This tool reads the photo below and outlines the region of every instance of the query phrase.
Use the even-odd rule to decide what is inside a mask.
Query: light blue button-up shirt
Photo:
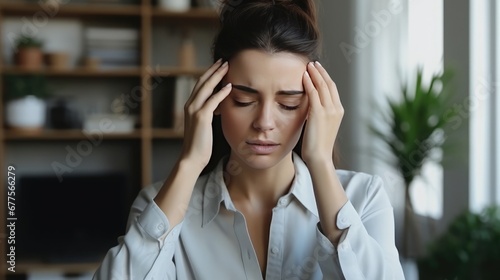
[[[199,178],[196,183],[188,210],[182,222],[170,230],[169,220],[153,200],[162,185],[162,181],[142,190],[132,206],[126,234],[118,239],[119,245],[110,249],[94,277],[101,280],[118,279],[141,279],[155,280],[166,279],[247,280],[262,279],[261,270],[247,228],[244,216],[234,206],[223,179],[223,165],[222,160],[214,171]],[[266,279],[343,279],[354,280],[369,279],[380,280],[391,279],[400,280],[404,278],[395,244],[393,210],[379,177],[350,171],[336,170],[339,177],[349,199],[337,215],[337,227],[344,230],[337,248],[323,235],[318,226],[319,218],[310,174],[304,162],[294,153],[295,177],[289,193],[280,198],[273,210],[269,239]]]

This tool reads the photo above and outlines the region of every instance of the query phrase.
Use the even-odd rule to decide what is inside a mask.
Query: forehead
[[[257,50],[244,50],[239,53],[229,61],[229,69],[226,78],[229,82],[241,84],[260,90],[266,88],[270,88],[274,90],[280,90],[293,89],[298,90],[302,89],[302,76],[305,71],[308,60],[306,57],[299,55],[286,52],[269,53]]]

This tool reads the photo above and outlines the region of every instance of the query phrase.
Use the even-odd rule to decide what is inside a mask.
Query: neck
[[[229,162],[237,162],[241,168],[241,172],[229,172],[226,167],[226,184],[230,195],[233,201],[238,202],[245,201],[253,204],[266,205],[272,207],[276,205],[278,199],[289,191],[295,175],[295,168],[292,159],[292,152],[274,166],[266,169],[254,169],[244,164],[235,156],[230,155]]]

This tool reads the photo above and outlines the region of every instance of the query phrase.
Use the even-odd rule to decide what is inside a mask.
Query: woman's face
[[[241,52],[229,61],[229,71],[223,80],[223,84],[232,83],[232,90],[228,97],[220,104],[216,113],[221,115],[221,122],[224,135],[232,150],[231,158],[256,169],[264,169],[274,166],[290,153],[299,139],[308,111],[308,100],[302,82],[303,75],[306,70],[307,58],[294,54],[283,52],[271,54],[256,50],[246,50]]]

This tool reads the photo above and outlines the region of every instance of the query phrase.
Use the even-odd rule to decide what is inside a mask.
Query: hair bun
[[[311,6],[314,6],[314,0],[272,0],[272,4],[275,5],[294,5],[298,6],[304,10],[307,11],[309,10]]]
[[[284,8],[288,8],[295,11],[299,10],[306,14],[309,19],[313,22],[317,22],[316,11],[316,7],[313,0],[222,0],[219,8],[220,20],[223,21],[225,16],[230,12],[243,6],[247,6],[258,5],[261,7],[265,7],[280,6]]]
[[[277,5],[287,7],[293,6],[297,7],[304,12],[310,17],[314,20],[316,20],[316,10],[314,0],[222,0],[219,7],[221,12],[223,11],[232,10],[238,7],[238,6],[255,3],[272,6]]]

